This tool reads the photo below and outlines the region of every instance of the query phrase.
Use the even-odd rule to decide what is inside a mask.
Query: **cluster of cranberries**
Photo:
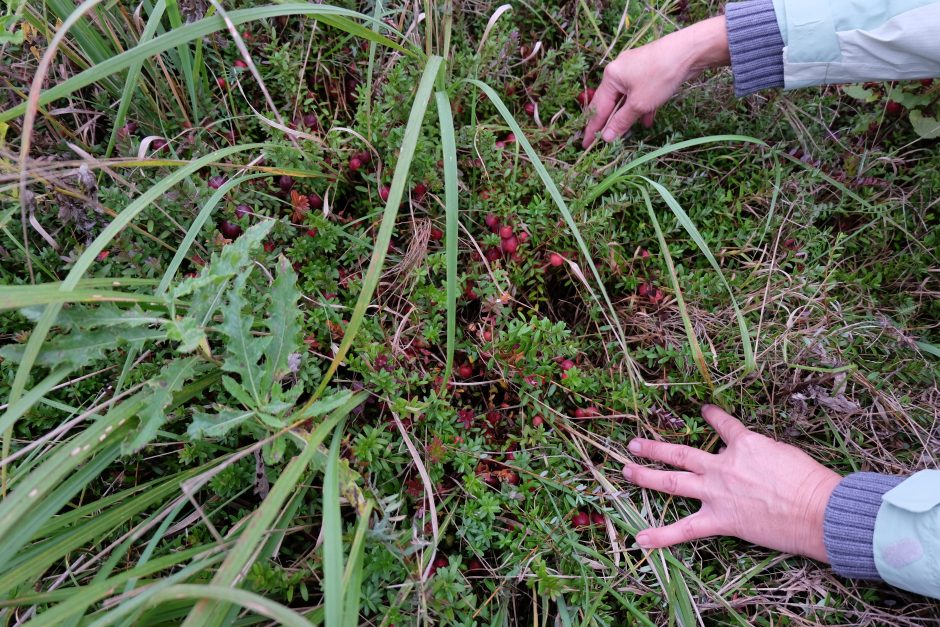
[[[490,248],[484,253],[489,261],[495,261],[505,256],[511,258],[515,261],[520,261],[517,253],[519,246],[527,241],[529,236],[526,231],[520,231],[517,235],[512,226],[500,223],[499,218],[494,214],[490,213],[485,216],[484,221],[486,225],[492,232],[500,235],[501,242],[499,247],[494,246]]]
[[[577,511],[572,517],[572,526],[578,529],[586,529],[592,525],[601,526],[605,524],[604,516],[597,512],[590,514],[583,511]]]

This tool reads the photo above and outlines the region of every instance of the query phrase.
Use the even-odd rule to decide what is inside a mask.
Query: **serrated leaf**
[[[191,319],[194,325],[201,328],[206,325],[220,304],[230,281],[237,275],[245,271],[252,262],[252,253],[260,247],[264,238],[273,226],[274,221],[264,221],[252,226],[239,238],[212,256],[209,263],[203,267],[198,276],[184,280],[175,286],[168,299],[168,306],[186,296],[190,296],[186,318]],[[192,351],[199,342],[192,343],[193,334],[185,334],[188,339],[185,345]]]
[[[206,337],[204,329],[195,319],[188,317],[181,317],[167,322],[166,327],[167,338],[172,341],[178,342],[177,352],[184,354],[194,351]]]
[[[126,343],[166,339],[166,331],[161,329],[131,328],[126,329],[114,328],[88,332],[80,332],[59,336],[45,342],[40,351],[35,363],[42,366],[61,366],[73,368],[79,368],[103,358],[107,351],[115,349]],[[25,344],[0,347],[0,358],[19,364],[25,351]]]
[[[940,119],[934,117],[924,116],[920,110],[912,110],[909,115],[910,121],[915,132],[921,137],[927,139],[935,139],[940,138]]]
[[[259,362],[272,339],[270,336],[253,338],[252,331],[254,317],[244,312],[245,304],[243,293],[250,269],[242,272],[235,280],[227,301],[221,308],[223,319],[220,329],[226,337],[226,352],[222,367],[224,371],[239,375],[240,382],[252,399],[251,407],[256,408],[263,406],[261,384],[262,369]]]
[[[264,371],[260,386],[263,393],[270,394],[273,384],[289,374],[288,359],[291,353],[299,351],[301,342],[300,309],[296,306],[300,294],[296,287],[297,277],[290,263],[282,257],[279,261],[278,275],[271,288],[271,304],[266,322],[272,339],[265,352]]]
[[[219,412],[214,414],[198,411],[194,412],[192,421],[187,430],[189,437],[194,440],[207,437],[219,438],[225,435],[232,429],[253,417],[256,413],[252,410],[235,410],[228,408],[220,408]]]
[[[342,391],[326,398],[321,399],[313,403],[302,412],[299,412],[296,418],[302,420],[323,415],[338,408],[348,401],[352,394],[350,391]]]
[[[283,420],[273,415],[263,412],[256,412],[257,417],[266,425],[274,429],[279,429],[283,428],[286,424]]]
[[[221,251],[212,255],[209,263],[203,267],[198,276],[186,279],[175,286],[171,293],[175,300],[194,293],[204,288],[215,286],[241,273],[252,261],[251,253],[261,246],[264,238],[273,227],[274,221],[265,220],[250,227],[241,236],[232,243],[223,247]]]
[[[198,359],[194,357],[185,359],[175,360],[163,367],[159,376],[148,382],[147,386],[151,392],[144,407],[139,413],[139,427],[133,438],[122,447],[123,454],[129,454],[140,450],[156,436],[158,430],[166,420],[165,409],[172,403],[174,396],[194,374]]]
[[[226,390],[230,394],[244,406],[248,408],[254,407],[254,400],[250,397],[242,386],[231,377],[227,376],[222,376],[222,382],[223,386]]]
[[[104,303],[99,306],[93,307],[78,305],[63,309],[56,321],[56,326],[69,330],[79,329],[90,330],[95,328],[120,326],[135,327],[166,323],[167,320],[144,310],[138,304],[125,308],[120,307],[113,303]],[[32,307],[22,309],[21,313],[34,322],[38,320],[42,313],[42,307]]]

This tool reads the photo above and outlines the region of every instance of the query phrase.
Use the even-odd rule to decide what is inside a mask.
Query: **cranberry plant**
[[[777,200],[819,173],[784,149],[753,138],[760,124],[721,136],[706,121],[667,114],[651,144],[600,146],[583,153],[577,137],[602,58],[671,28],[675,13],[581,3],[527,7],[294,3],[259,6],[164,2],[141,6],[27,1],[17,22],[24,41],[8,43],[35,73],[30,88],[4,91],[0,135],[19,155],[3,153],[4,239],[0,308],[9,341],[0,349],[2,460],[0,613],[52,624],[103,623],[217,625],[269,620],[286,624],[499,624],[516,621],[695,625],[709,620],[746,624],[761,612],[735,603],[722,564],[743,586],[770,562],[725,543],[709,558],[690,548],[643,553],[632,543],[635,532],[684,510],[674,500],[633,490],[618,477],[627,439],[639,431],[698,445],[711,443],[696,413],[699,402],[764,399],[756,373],[786,365],[835,376],[847,370],[793,351],[778,316],[763,312],[779,274],[807,277],[808,290],[830,290],[825,237],[783,247],[793,253],[766,275],[755,259],[768,257],[769,230],[787,228]],[[905,350],[863,337],[820,339],[806,330],[794,343],[855,351],[918,377]],[[867,210],[903,217],[903,204],[886,211],[870,197],[828,177],[826,183]],[[751,204],[754,220],[729,217],[728,207]],[[893,267],[882,281],[907,281],[906,270]],[[788,287],[779,298],[802,302],[800,289]],[[914,265],[929,268],[929,240]]]

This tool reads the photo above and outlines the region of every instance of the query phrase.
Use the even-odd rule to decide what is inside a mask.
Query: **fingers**
[[[646,459],[657,461],[679,468],[699,473],[703,473],[713,456],[701,450],[685,446],[637,438],[631,441],[628,448],[633,454]]]
[[[588,123],[583,141],[583,147],[588,148],[593,142],[595,138],[595,134],[605,126],[611,114],[615,108],[620,97],[619,91],[615,88],[611,79],[605,77],[595,94],[590,106],[595,112],[593,116]]]
[[[694,498],[701,500],[703,492],[703,482],[700,476],[689,472],[667,471],[657,470],[634,464],[628,464],[623,471],[624,477],[639,486],[678,496]]]
[[[702,407],[702,416],[715,430],[721,437],[727,445],[731,445],[738,438],[742,435],[748,433],[748,429],[738,420],[717,406],[708,404]]]
[[[602,134],[602,138],[607,142],[611,142],[627,133],[643,114],[635,109],[632,105],[629,98],[623,105],[610,119]]]
[[[658,528],[651,528],[641,531],[636,537],[637,543],[644,548],[663,548],[686,542],[721,534],[711,515],[699,511],[670,525]]]

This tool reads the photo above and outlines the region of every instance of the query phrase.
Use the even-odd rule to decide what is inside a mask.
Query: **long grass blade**
[[[427,62],[412,105],[385,207],[383,217],[375,242],[369,266],[363,278],[362,289],[353,310],[342,341],[318,389],[308,402],[309,407],[323,392],[345,357],[355,338],[379,281],[388,246],[395,224],[407,181],[412,161],[414,155],[435,79],[443,61],[440,57],[433,56]]]
[[[699,343],[687,309],[673,260],[648,193],[645,188],[640,188],[641,192],[666,264],[675,295],[677,304],[691,350],[693,359],[703,379],[710,389],[714,389],[714,385],[706,363],[703,352]]]
[[[719,279],[728,292],[738,325],[741,342],[745,358],[744,375],[754,370],[756,366],[754,351],[746,321],[735,297],[734,293],[721,268],[701,234],[687,214],[671,193],[660,184],[646,177],[642,177],[663,199],[715,271]]]
[[[671,153],[697,146],[712,143],[726,143],[743,142],[766,146],[765,142],[753,137],[741,135],[715,135],[683,141],[665,146],[637,158],[620,167],[609,175],[586,194],[583,198],[583,203],[587,206],[607,191],[630,171],[644,164]]]
[[[271,524],[278,516],[287,500],[296,487],[324,439],[348,413],[366,399],[367,394],[362,392],[353,396],[325,420],[308,436],[303,449],[285,468],[265,499],[254,513],[221,567],[211,581],[214,586],[230,588],[237,585],[246,574],[257,555],[259,547],[264,543]],[[228,602],[200,601],[192,610],[184,623],[184,627],[211,627],[223,624],[228,610]],[[325,491],[330,482],[325,480]]]
[[[110,157],[117,140],[118,134],[123,126],[135,92],[137,88],[144,60],[140,59],[131,64],[128,70],[109,140],[104,156],[105,160]],[[159,27],[166,7],[166,0],[158,0],[150,14],[148,21],[138,43],[151,40]]]
[[[170,31],[123,53],[117,54],[43,92],[38,105],[43,106],[87,86],[128,68],[134,62],[145,59],[227,28],[225,21],[219,16],[211,16]],[[314,17],[324,23],[363,39],[375,42],[411,56],[416,55],[415,51],[404,48],[390,39],[358,24],[352,20],[372,22],[373,18],[351,10],[325,5],[293,3],[237,10],[228,13],[229,20],[236,25],[248,22],[288,15],[306,15]],[[0,121],[8,121],[23,115],[26,109],[26,102],[0,113]],[[380,21],[378,26],[387,31],[397,32]]]
[[[456,139],[450,102],[446,92],[438,91],[435,95],[439,118],[443,157],[443,166],[445,190],[445,198],[446,232],[445,236],[446,256],[446,305],[447,315],[446,360],[442,386],[442,392],[446,389],[452,373],[456,339],[458,228],[459,220]]]
[[[234,589],[218,585],[179,584],[167,588],[152,597],[151,604],[156,604],[166,601],[180,599],[200,599],[202,603],[210,600],[220,603],[239,605],[288,627],[311,627],[311,623],[305,618],[289,608],[258,594],[240,589]]]
[[[325,616],[327,625],[343,625],[343,582],[344,562],[342,537],[343,529],[340,508],[339,479],[338,475],[339,449],[342,437],[342,428],[337,428],[334,433],[327,459],[324,477],[322,505],[323,529],[323,565],[324,577],[323,581]]]

